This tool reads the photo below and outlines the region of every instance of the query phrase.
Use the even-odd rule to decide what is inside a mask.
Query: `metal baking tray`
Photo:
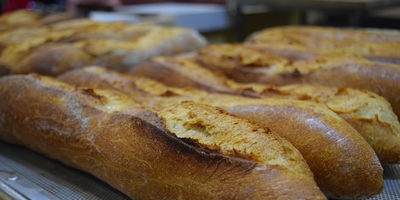
[[[128,197],[93,176],[71,168],[66,166],[59,162],[48,158],[25,148],[0,142],[0,199],[20,200],[62,200],[66,199],[73,200],[100,200],[104,199],[121,200],[128,200]]]
[[[105,199],[122,200],[127,200],[129,198],[100,180],[86,173],[68,167],[57,161],[48,158],[23,147],[12,145],[0,141],[0,199],[9,200],[26,200],[30,199],[35,200],[56,200],[60,199],[79,200],[101,200]],[[400,165],[384,165],[384,175],[385,187],[382,193],[373,197],[367,199],[369,200],[396,200],[400,199]]]

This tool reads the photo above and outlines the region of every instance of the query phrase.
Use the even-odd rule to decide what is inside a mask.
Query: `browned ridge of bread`
[[[253,122],[282,136],[292,143],[303,155],[314,174],[317,182],[322,190],[330,197],[359,197],[372,195],[380,192],[382,188],[382,169],[375,153],[365,140],[360,136],[358,132],[341,118],[324,106],[313,102],[269,98],[261,99],[248,98],[237,96],[210,93],[188,89],[166,87],[159,83],[146,81],[146,79],[135,78],[100,68],[95,67],[71,71],[59,77],[63,81],[83,87],[94,87],[98,86],[104,89],[112,88],[125,93],[138,102],[152,108],[157,112],[167,107],[173,106],[178,103],[189,100],[208,104],[222,108],[230,113],[238,115]],[[146,95],[147,100],[137,96],[132,90],[145,91],[154,95],[153,97]],[[137,89],[130,87],[124,87],[124,85],[136,85]]]
[[[153,113],[140,107],[126,96],[116,91],[89,89],[79,89],[51,78],[37,75],[9,75],[0,79],[0,96],[5,97],[0,104],[0,138],[5,141],[26,146],[71,166],[93,174],[134,199],[315,199],[326,199],[317,186],[309,169],[302,156],[290,143],[275,135],[246,121],[232,116],[212,107],[187,102],[176,106],[176,110],[167,108],[161,112],[165,123]],[[214,119],[220,120],[218,125],[230,128],[225,130],[204,123]],[[189,115],[185,116],[184,109],[196,109]],[[240,141],[233,139],[230,134],[241,137]],[[193,131],[183,131],[178,127],[183,127]],[[238,125],[232,127],[231,120]],[[189,132],[193,135],[181,135]]]
[[[281,26],[283,27],[269,28],[253,33],[246,41],[245,43],[278,46],[294,47],[298,49],[304,49],[313,52],[317,52],[321,54],[340,53],[344,53],[348,55],[355,55],[364,56],[374,60],[392,62],[400,64],[400,52],[394,49],[400,49],[400,32],[395,30],[371,29],[360,29],[328,27],[306,26]]]
[[[276,98],[302,100],[316,102],[325,105],[352,125],[368,142],[373,147],[382,163],[400,163],[400,123],[389,102],[382,97],[374,93],[364,90],[360,90],[343,87],[331,87],[315,85],[301,84],[293,84],[285,86],[274,86],[262,84],[247,84],[239,83],[227,78],[220,74],[215,74],[211,71],[195,62],[192,57],[156,57],[134,69],[131,73],[137,76],[145,76],[159,81],[167,85],[183,88],[190,87],[201,89],[211,92],[215,92],[240,95],[261,98]],[[171,90],[184,95],[186,91],[178,92],[176,88],[172,89],[160,86],[158,87],[146,80],[140,80],[136,83],[141,87],[154,86],[147,91],[160,95]]]
[[[195,50],[206,44],[206,39],[194,30],[176,27],[166,27],[148,24],[131,24],[120,22],[99,22],[86,19],[76,19],[56,23],[49,25],[33,26],[35,27],[13,29],[0,32],[0,62],[9,68],[12,73],[17,74],[24,74],[32,72],[48,75],[55,76],[68,70],[81,67],[88,65],[96,64],[104,66],[108,66],[120,71],[127,71],[136,65],[149,58],[156,55],[172,55]]]
[[[121,91],[130,97],[134,96],[135,98],[133,100],[140,103],[149,98],[154,96],[145,91],[138,88],[136,84],[129,75],[112,70],[103,67],[97,66],[89,66],[81,69],[71,70],[58,76],[57,75],[57,79],[72,85],[91,88],[109,89],[114,90]],[[92,79],[96,81],[87,82]]]
[[[381,95],[389,101],[395,113],[400,117],[400,95],[400,88],[398,83],[400,79],[400,65],[374,62],[358,57],[343,55],[323,55],[312,59],[300,60],[293,62],[280,62],[263,61],[264,54],[271,54],[243,45],[237,45],[223,44],[221,45],[209,45],[199,50],[197,58],[201,65],[210,69],[223,73],[229,77],[239,82],[272,84],[273,85],[282,85],[298,83],[305,83],[329,86],[365,89]],[[247,55],[253,59],[242,60]],[[275,54],[282,59],[285,57]],[[254,52],[249,55],[248,52]]]

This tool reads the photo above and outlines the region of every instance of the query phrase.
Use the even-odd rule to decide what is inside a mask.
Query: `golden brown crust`
[[[148,59],[153,56],[162,55],[172,55],[184,52],[192,51],[205,45],[206,41],[195,31],[181,28],[168,28],[154,27],[144,34],[135,35],[131,38],[119,39],[107,38],[109,37],[90,38],[75,42],[74,44],[84,49],[90,54],[96,56],[95,64],[105,66],[116,69],[120,71],[128,71],[135,67],[138,64]],[[140,32],[141,34],[141,30],[135,30]]]
[[[361,59],[354,59],[342,57],[335,61],[331,61],[325,57],[320,57],[313,60],[304,62],[300,61],[294,64],[294,66],[301,69],[307,66],[313,65],[322,69],[305,74],[301,73],[299,75],[300,82],[304,82],[316,84],[321,84],[330,86],[345,87],[349,87],[369,90],[386,98],[391,104],[395,113],[400,117],[400,99],[399,95],[400,89],[398,82],[400,79],[400,66],[398,65],[377,63]],[[340,74],[337,76],[332,76],[336,74]]]
[[[145,111],[118,93],[109,91],[88,89],[76,89],[66,84],[45,77],[16,75],[0,78],[0,95],[9,97],[0,103],[0,116],[1,138],[6,141],[24,145],[69,165],[88,172],[106,181],[132,198],[147,199],[159,199],[163,198],[174,199],[280,199],[326,199],[316,186],[312,177],[293,175],[284,168],[278,165],[263,164],[200,149],[178,139],[174,135],[148,123],[148,119],[141,113]]]
[[[82,87],[106,89],[116,90],[124,93],[131,97],[138,102],[141,102],[148,98],[153,97],[145,91],[138,89],[135,82],[132,80],[131,76],[126,75],[122,73],[101,67],[97,66],[90,66],[81,69],[71,70],[65,73],[58,76],[57,79],[65,82],[75,86]],[[94,81],[88,81],[92,79]]]
[[[6,45],[1,53],[0,57],[0,61],[5,64],[11,69],[16,66],[18,66],[20,62],[27,57],[37,48],[43,45],[59,41],[72,35],[74,31],[56,32],[52,32],[48,29],[41,29],[37,31],[37,34],[29,35],[29,29],[24,29],[20,31],[22,32],[17,34],[17,38],[14,42],[11,40],[10,44],[6,44]],[[9,34],[4,36],[3,40],[7,41],[9,37],[13,37],[14,34],[11,31]],[[57,65],[59,63],[52,63],[53,65]],[[38,64],[40,63],[32,63],[32,65]],[[42,62],[46,62],[44,59]],[[27,30],[28,34],[25,33]],[[33,70],[30,72],[34,72]]]
[[[6,13],[0,16],[0,32],[8,31],[10,30],[22,28],[35,28],[40,26],[54,23],[66,20],[70,20],[74,17],[68,12],[60,13],[45,13],[31,10],[23,9],[19,9],[14,11]]]
[[[129,96],[145,105],[157,110],[170,106],[182,101],[191,100],[216,106],[237,114],[245,113],[245,109],[254,114],[250,114],[248,119],[260,124],[265,128],[270,128],[276,126],[272,131],[278,134],[282,134],[304,152],[306,160],[310,159],[310,166],[322,190],[327,194],[333,197],[358,197],[376,194],[382,189],[382,170],[375,153],[362,137],[346,122],[325,107],[318,104],[300,101],[267,98],[265,99],[252,99],[229,95],[213,94],[202,92],[164,87],[152,84],[148,87],[143,87],[147,82],[143,79],[138,79],[136,83],[134,78],[120,75],[118,80],[116,74],[112,72],[102,72],[111,75],[112,79],[107,81],[107,75],[102,75],[100,79],[88,74],[94,69],[87,68],[83,70],[78,70],[74,73],[70,72],[62,76],[62,80],[82,86],[91,86],[100,85],[95,82],[108,82],[109,84],[101,86],[113,85],[113,88],[130,95],[133,88],[119,87],[131,81],[137,88],[159,96],[154,98],[150,96],[145,99]]]
[[[167,57],[162,56],[158,56],[153,58],[130,71],[130,75],[131,74],[135,76],[151,77],[151,78],[172,86],[184,88],[197,88],[206,90],[211,92],[234,93],[238,93],[230,87],[230,80],[226,79],[224,75],[212,72],[199,66],[189,58]]]
[[[266,53],[250,47],[238,44],[217,44],[213,45],[208,45],[198,50],[198,53],[195,59],[203,66],[211,70],[225,74],[227,77],[239,82],[253,82],[260,83],[265,81],[263,80],[268,80],[271,82],[280,82],[280,77],[276,76],[272,76],[276,73],[285,73],[291,69],[289,60],[281,56]]]
[[[28,55],[20,60],[18,64],[12,67],[13,73],[18,74],[26,74],[34,72],[45,75],[54,76],[76,68],[81,68],[86,66],[93,62],[92,56],[88,54],[81,49],[74,46],[70,44],[56,43],[49,44],[43,45],[37,48]]]
[[[166,128],[180,138],[188,138],[208,148],[222,153],[225,155],[235,156],[265,164],[274,165],[278,165],[288,169],[299,176],[305,176],[314,177],[303,158],[296,148],[292,146],[289,142],[267,129],[259,128],[258,126],[229,114],[221,109],[206,104],[196,103],[192,101],[182,101],[182,102],[166,107],[160,111],[156,111],[165,123]]]
[[[321,53],[321,54],[344,53],[348,55],[371,56],[369,57],[391,58],[400,59],[400,53],[397,51],[393,51],[393,49],[400,49],[400,32],[397,31],[373,29],[361,29],[341,28],[327,27],[305,26],[285,26],[275,28],[265,29],[255,33],[247,39],[247,43],[251,43],[293,46],[306,49],[309,51]]]

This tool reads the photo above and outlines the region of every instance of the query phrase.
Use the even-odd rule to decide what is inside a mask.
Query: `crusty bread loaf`
[[[36,12],[34,12],[27,10],[21,10],[23,9],[12,12],[6,13],[0,16],[0,32],[9,30],[24,26],[29,26],[27,27],[35,26],[39,25],[40,14]]]
[[[176,109],[167,108],[161,112],[165,122],[153,113],[140,107],[125,96],[115,91],[88,89],[79,89],[47,77],[36,75],[10,75],[0,79],[0,96],[5,97],[0,103],[0,138],[6,141],[26,146],[69,165],[93,174],[134,199],[326,199],[319,190],[307,166],[299,152],[289,143],[281,138],[244,120],[232,116],[210,106],[196,104],[188,102],[178,105]],[[214,119],[227,130],[214,127],[208,123]],[[230,138],[234,136],[241,137],[240,141]],[[238,126],[231,126],[232,119]],[[181,135],[190,132],[194,135]],[[186,109],[193,110],[188,113]],[[189,129],[183,131],[179,128]]]
[[[33,72],[54,76],[73,68],[85,66],[89,64],[96,64],[109,67],[121,71],[126,71],[143,61],[155,55],[170,55],[195,50],[206,44],[206,39],[194,30],[176,27],[165,27],[152,24],[131,24],[120,22],[99,22],[86,19],[75,19],[52,24],[45,26],[36,26],[32,28],[23,28],[13,29],[0,33],[0,42],[2,50],[0,57],[0,61],[17,74]],[[54,48],[59,52],[65,51],[65,46],[69,46],[64,55],[58,55],[58,59],[54,59]],[[70,49],[77,49],[72,59],[71,54]],[[46,63],[47,67],[36,67],[44,64],[42,63]],[[50,44],[53,48],[47,48]],[[90,58],[88,63],[88,54]]]
[[[265,128],[269,128],[289,140],[303,155],[314,174],[317,182],[322,190],[331,197],[349,198],[367,196],[378,193],[382,188],[382,170],[375,153],[364,139],[347,122],[325,107],[316,103],[301,101],[268,98],[262,99],[247,98],[238,96],[215,94],[199,91],[178,88],[169,90],[160,84],[154,83],[147,84],[146,79],[138,79],[101,68],[92,67],[68,72],[59,77],[63,81],[83,87],[100,87],[104,89],[113,89],[123,92],[138,102],[152,108],[156,111],[172,106],[179,102],[191,100],[216,106],[247,119]],[[157,96],[140,95],[144,91]]]
[[[218,75],[200,65],[193,60],[193,56],[189,57],[156,57],[134,69],[131,73],[137,76],[146,76],[171,86],[180,87],[192,87],[206,90],[210,92],[215,92],[233,94],[261,98],[277,98],[302,100],[316,102],[325,105],[352,125],[369,143],[377,153],[379,158],[382,163],[400,163],[400,123],[391,106],[383,97],[369,91],[344,88],[302,84],[295,84],[284,86],[274,86],[262,84],[247,84],[239,83],[227,78],[222,75]],[[176,89],[157,87],[161,90],[159,91],[153,86],[149,91],[157,95],[161,95],[169,90],[181,94],[185,95],[185,91],[180,92]],[[143,80],[136,80],[137,84],[143,87],[147,87],[149,81]]]
[[[67,12],[60,13],[56,13],[40,12],[31,10],[23,9],[18,9],[7,13],[3,13],[0,17],[0,32],[3,32],[15,29],[24,28],[34,28],[43,25],[50,24],[66,20],[72,19],[74,16]]]
[[[201,49],[197,57],[202,66],[221,72],[233,79],[240,82],[254,82],[267,84],[280,85],[299,83],[306,83],[329,86],[342,87],[346,87],[369,90],[386,98],[391,104],[395,113],[400,117],[400,102],[398,81],[400,80],[400,65],[375,62],[369,61],[360,57],[344,55],[323,55],[312,59],[300,60],[291,63],[263,61],[263,53],[248,46],[223,44],[225,45],[209,45]],[[258,54],[252,53],[250,56],[253,62],[245,61],[241,59],[248,51],[247,49],[258,52]]]
[[[395,50],[400,48],[400,32],[393,30],[371,29],[360,29],[328,27],[306,26],[283,26],[281,27],[269,28],[253,33],[245,42],[253,44],[278,45],[292,47],[318,53],[319,54],[344,53],[348,55],[354,55],[363,56],[375,60],[398,63],[400,65],[400,52]]]

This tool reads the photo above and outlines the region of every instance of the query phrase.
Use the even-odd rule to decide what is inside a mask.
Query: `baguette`
[[[121,22],[97,22],[90,20],[68,20],[70,21],[61,22],[46,26],[38,26],[32,29],[22,28],[14,30],[10,30],[0,34],[0,42],[2,50],[0,57],[0,61],[8,67],[14,74],[23,74],[31,72],[54,76],[77,67],[83,67],[90,64],[95,64],[104,66],[108,66],[120,71],[127,71],[136,65],[149,58],[156,55],[171,55],[194,50],[206,44],[206,40],[200,34],[193,30],[189,29],[174,27],[165,27],[154,25],[134,25]],[[55,48],[57,52],[67,51],[65,55],[57,55],[57,59],[54,58]],[[72,58],[70,57],[71,53],[70,49],[76,49]],[[45,62],[47,67],[36,67],[42,66]],[[53,48],[47,48],[49,44]],[[68,46],[67,50],[64,46]]]
[[[286,46],[290,48],[293,47],[300,49],[307,49],[307,51],[316,52],[320,54],[344,53],[348,55],[353,55],[362,56],[374,60],[389,62],[400,64],[400,53],[394,49],[400,49],[400,32],[393,30],[371,29],[361,29],[341,28],[327,27],[305,26],[285,26],[283,27],[269,28],[254,33],[246,39],[246,43],[266,45],[275,45]]]
[[[346,88],[330,87],[314,85],[300,84],[295,84],[284,86],[274,86],[262,84],[245,84],[236,82],[221,75],[212,73],[212,71],[202,67],[193,60],[193,56],[189,57],[158,57],[154,58],[131,71],[132,74],[138,76],[146,76],[171,86],[180,87],[191,87],[208,91],[209,92],[215,92],[261,98],[267,98],[292,99],[316,102],[325,106],[343,118],[359,132],[375,150],[381,162],[386,164],[391,163],[400,163],[400,123],[389,102],[382,97],[369,91]],[[185,95],[185,91],[179,91],[175,88],[173,89],[160,86],[147,89],[156,95],[161,95],[170,91]],[[147,87],[147,85],[155,85],[139,77],[140,80],[134,80],[138,86]]]
[[[20,27],[30,27],[39,25],[40,18],[40,14],[36,12],[34,12],[27,10],[17,10],[17,11],[6,13],[0,16],[0,32],[6,31]]]
[[[165,122],[152,112],[144,109],[120,93],[108,90],[79,89],[47,77],[36,75],[10,75],[0,79],[0,95],[5,98],[0,104],[0,138],[5,141],[26,146],[73,167],[93,174],[134,199],[326,199],[317,186],[310,171],[299,152],[289,143],[281,138],[244,120],[234,117],[214,108],[195,104],[188,102],[177,110],[167,108],[162,112]],[[199,129],[199,124],[188,124],[191,118],[205,122],[217,118],[222,127],[230,127],[233,131],[217,129],[208,130],[209,124],[204,124],[205,130]],[[181,135],[189,132],[169,127],[170,123],[193,130],[193,136]],[[185,105],[197,110],[189,115],[181,110],[188,109]],[[233,139],[231,133],[243,139],[238,143]],[[232,119],[239,126],[231,126]]]
[[[146,84],[145,79],[140,79],[99,68],[93,67],[68,72],[59,77],[59,79],[71,84],[82,87],[100,87],[104,89],[112,89],[125,93],[137,102],[152,108],[156,113],[168,107],[174,107],[175,104],[189,100],[197,102],[202,102],[222,108],[230,113],[238,115],[266,129],[270,129],[288,140],[301,152],[314,174],[317,182],[322,191],[329,197],[349,198],[369,196],[380,192],[382,188],[382,169],[375,153],[364,139],[349,124],[325,107],[315,103],[300,101],[267,98],[263,99],[256,99],[237,96],[207,93],[203,91],[196,91],[188,89],[164,90],[162,85],[156,84]],[[147,95],[137,95],[146,91]],[[249,109],[253,114],[246,113]]]
[[[74,16],[67,12],[61,13],[47,13],[39,12],[31,10],[23,9],[18,9],[7,13],[3,13],[0,17],[0,32],[4,32],[15,29],[24,28],[28,28],[33,29],[39,27],[43,25],[50,24],[66,20],[70,20]]]
[[[224,44],[226,45],[210,45],[200,49],[197,59],[203,66],[226,74],[228,77],[240,82],[252,82],[276,85],[282,85],[298,83],[305,83],[338,87],[345,87],[369,90],[387,99],[390,103],[395,113],[400,117],[400,97],[396,94],[400,94],[400,88],[397,83],[400,79],[400,66],[392,64],[374,62],[358,57],[343,55],[325,55],[306,60],[300,60],[290,63],[278,62],[274,63],[262,61],[263,53],[248,46]],[[259,54],[251,53],[252,61],[245,61],[240,59],[246,55],[248,47]]]

